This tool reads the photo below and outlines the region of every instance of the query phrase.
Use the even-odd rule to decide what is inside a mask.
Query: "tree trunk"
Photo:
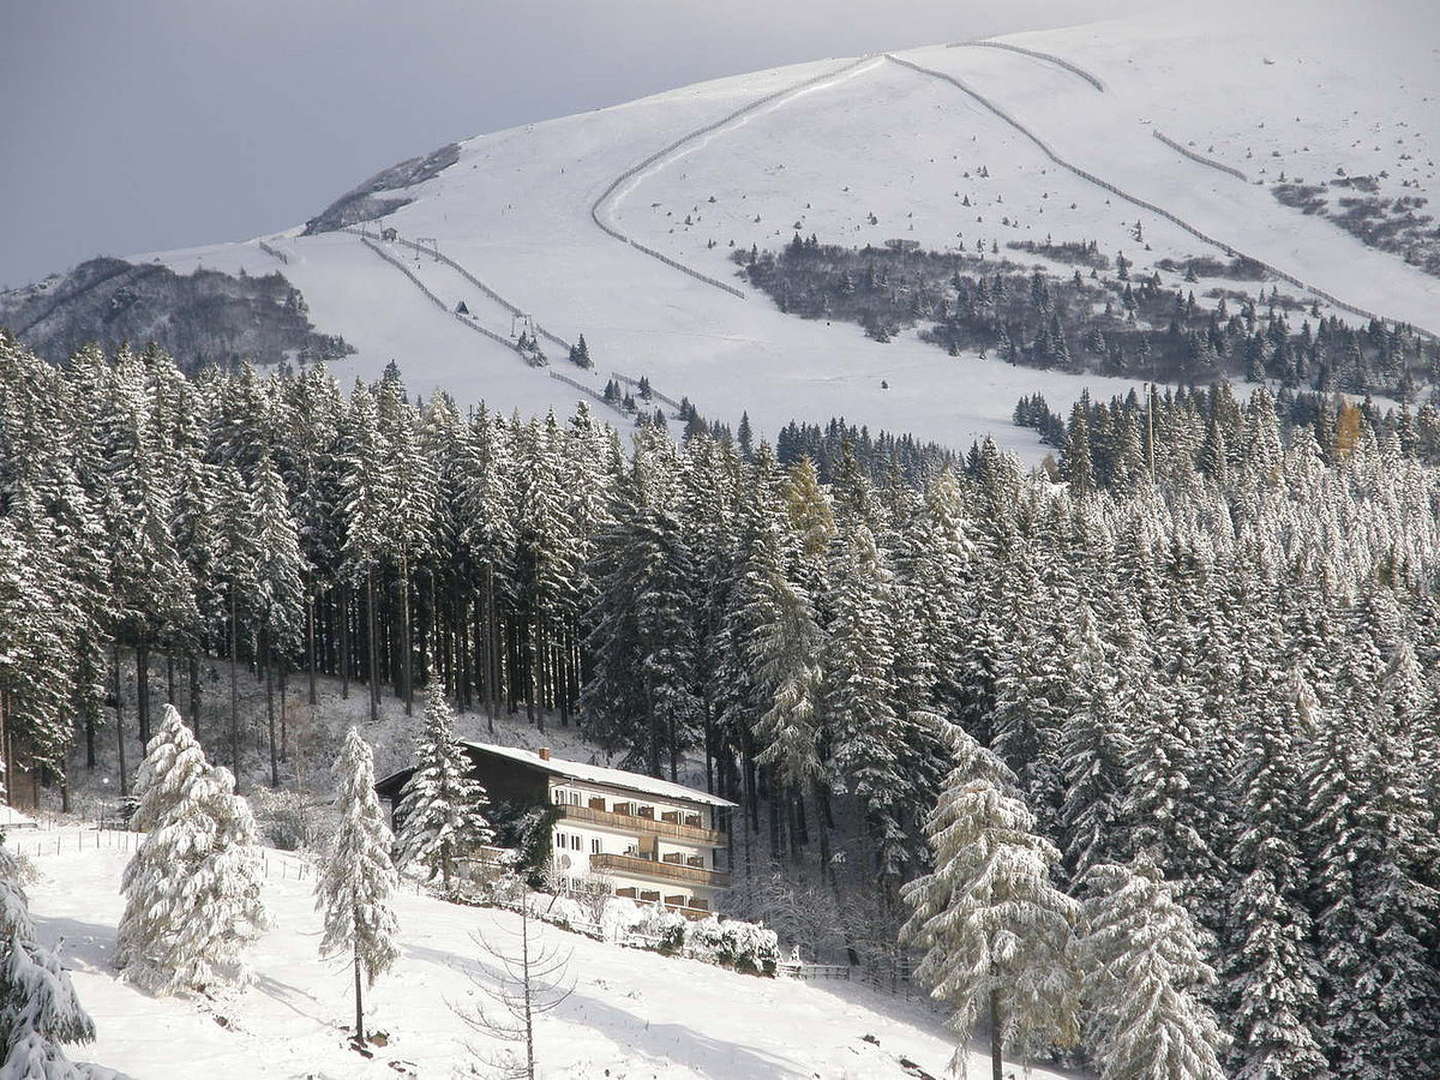
[[[149,712],[149,651],[147,646],[141,645],[136,647],[137,683],[137,716],[142,747],[148,746],[150,735]]]
[[[278,754],[272,671],[273,661],[269,626],[262,628],[261,638],[260,659],[262,665],[266,698],[269,758],[271,767],[271,787],[278,789],[279,785],[278,768]]]
[[[200,716],[201,712],[202,690],[200,668],[200,661],[198,653],[192,652],[188,658],[189,701],[190,725],[198,741],[201,731]]]
[[[123,725],[123,709],[120,649],[118,642],[113,645],[115,711],[117,738],[120,794],[123,799],[129,794]]]
[[[238,633],[237,602],[233,586],[231,590],[230,617],[230,747],[231,767],[235,780],[235,787],[237,794],[242,789],[238,713]]]
[[[992,1080],[1003,1080],[1003,1060],[1002,1056],[1003,1048],[1003,1033],[1001,1029],[1001,1022],[998,990],[992,990],[989,995],[990,1027],[991,1025],[990,1041]]]
[[[342,584],[339,589],[338,612],[340,653],[339,657],[339,665],[342,684],[342,699],[348,700],[349,690],[350,656],[349,616],[348,611],[348,587]]]
[[[280,710],[279,714],[280,730],[280,759],[283,763],[288,761],[288,666],[281,658],[278,675],[280,698]]]
[[[86,749],[86,768],[92,772],[96,765],[96,718],[94,712],[93,699],[86,707],[86,713],[84,721],[84,726]]]
[[[405,711],[407,716],[413,716],[413,648],[410,605],[410,576],[408,563],[402,559],[401,568],[401,603],[399,640],[402,652],[401,659],[401,667],[405,699]]]
[[[812,783],[812,792],[816,808],[814,815],[819,845],[820,877],[838,895],[838,882],[833,868],[829,832],[830,826],[824,809],[825,795],[822,782],[817,777]]]
[[[355,1038],[357,1045],[364,1046],[366,1042],[363,1023],[362,974],[361,959],[357,943],[354,958],[354,978],[356,1019],[355,1030]]]
[[[379,675],[379,664],[376,625],[374,570],[373,565],[367,572],[367,623],[369,646],[370,714],[372,723],[378,721]]]
[[[309,672],[309,705],[317,705],[317,668],[315,639],[316,605],[315,597],[311,597],[307,604],[307,657]]]

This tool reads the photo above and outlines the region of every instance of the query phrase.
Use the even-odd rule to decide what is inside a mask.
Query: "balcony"
[[[559,804],[562,816],[567,819],[611,828],[625,833],[650,835],[712,847],[728,848],[729,838],[725,832],[632,814],[617,813],[584,806]]]
[[[603,872],[608,871],[621,874],[724,888],[730,888],[731,878],[730,873],[692,867],[687,865],[616,854],[591,854],[590,865],[592,871]]]

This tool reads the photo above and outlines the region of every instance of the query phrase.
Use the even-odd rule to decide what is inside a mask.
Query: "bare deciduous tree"
[[[469,975],[479,997],[473,1006],[452,1006],[453,1010],[472,1030],[497,1046],[469,1043],[467,1049],[483,1069],[472,1068],[473,1075],[487,1074],[501,1080],[534,1080],[536,1075],[535,1018],[559,1007],[574,990],[574,981],[567,975],[572,952],[546,943],[540,923],[529,913],[524,882],[513,878],[510,888],[501,893],[505,900],[516,901],[519,928],[505,927],[497,917],[494,935],[509,938],[504,947],[478,933],[471,936],[483,956],[478,970]],[[515,1046],[523,1047],[523,1054],[516,1051]]]

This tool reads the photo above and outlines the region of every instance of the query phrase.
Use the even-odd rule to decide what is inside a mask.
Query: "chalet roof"
[[[528,767],[561,777],[634,790],[659,798],[666,798],[728,808],[738,804],[712,794],[636,772],[556,758],[542,759],[536,751],[521,748],[467,741],[466,745],[483,752],[510,759]]]

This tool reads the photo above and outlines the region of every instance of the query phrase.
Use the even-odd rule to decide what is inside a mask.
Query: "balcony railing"
[[[707,828],[676,823],[630,814],[622,814],[575,805],[561,804],[562,817],[580,822],[586,822],[632,833],[650,835],[685,841],[711,847],[728,847],[729,839],[726,833]]]
[[[731,885],[730,873],[704,869],[632,856],[613,854],[591,854],[590,866],[593,871],[611,871],[622,874],[727,888]]]

